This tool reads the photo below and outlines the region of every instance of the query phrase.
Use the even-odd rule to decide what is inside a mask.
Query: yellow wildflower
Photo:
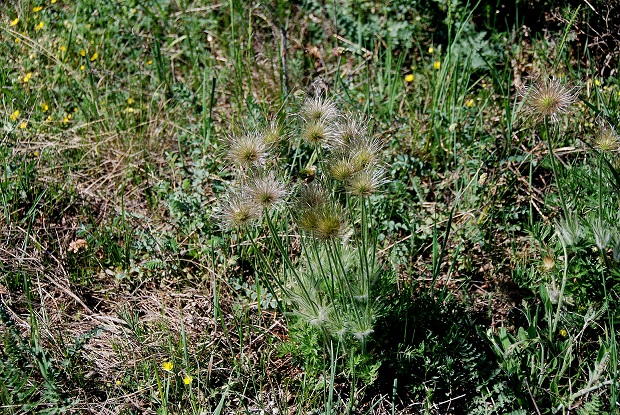
[[[69,118],[68,117],[64,117],[63,120],[63,124],[67,124],[69,122]]]
[[[163,362],[162,366],[163,370],[168,371],[172,371],[174,367],[174,365],[172,362],[168,361],[164,362]]]
[[[184,384],[186,385],[190,385],[192,383],[193,379],[193,377],[189,375],[186,375],[183,380]]]
[[[66,51],[66,46],[64,45],[63,44],[60,48],[61,51],[64,52]]]
[[[32,77],[32,73],[30,72],[28,72],[23,78],[23,82],[26,83],[28,83]]]
[[[560,336],[565,337],[569,336],[568,335],[567,331],[565,329],[561,329],[559,332]]]
[[[128,113],[132,113],[135,112],[134,108],[130,107],[126,107],[124,111]]]
[[[48,104],[44,102],[41,105],[43,112],[47,112],[49,108]]]
[[[19,43],[20,42],[20,38],[15,38],[15,43]]]
[[[41,6],[35,6],[37,7],[33,7],[33,12],[36,13],[42,10],[44,8]]]
[[[41,30],[44,26],[44,22],[42,21],[40,21],[38,25],[35,27],[35,31],[37,31]]]
[[[81,50],[80,50],[79,54],[84,57],[86,55],[86,51],[83,49]]]
[[[90,61],[93,61],[97,59],[98,57],[98,53],[96,52],[91,56]]]
[[[19,23],[19,19],[18,17],[16,18],[10,22],[10,25],[11,27],[17,25],[18,21]]]
[[[19,110],[15,110],[10,116],[10,118],[13,122],[14,121],[18,118],[20,113]]]
[[[38,150],[35,150],[33,153],[34,156],[37,157],[41,154],[40,153]]]
[[[19,126],[20,129],[25,129],[27,127],[27,123],[28,122],[24,121],[20,123]]]
[[[410,74],[406,75],[404,79],[405,79],[405,81],[409,83],[413,81],[414,80],[414,76],[413,74]]]
[[[51,0],[51,3],[54,4],[58,1],[56,0]]]
[[[115,382],[116,385],[119,386],[121,385],[121,381],[117,379]],[[54,2],[57,0],[52,0],[52,2]]]
[[[600,86],[601,84],[601,83],[597,78],[594,82],[596,86]]]
[[[441,62],[439,61],[435,61],[433,65],[434,69],[439,70],[441,66]]]
[[[472,107],[474,103],[474,100],[472,99],[470,99],[466,101],[465,105],[468,107]]]
[[[81,71],[85,70],[85,65],[81,65],[80,68],[80,70],[83,70]]]
[[[46,121],[49,122],[53,119],[52,118],[51,115],[47,117]]]
[[[432,54],[434,52],[434,48],[433,47],[429,47],[428,52],[430,54]]]
[[[130,106],[132,103],[133,105],[134,99],[130,97],[130,98],[127,99],[127,102]]]
[[[148,60],[146,64],[149,65],[153,64],[152,63],[152,60]]]

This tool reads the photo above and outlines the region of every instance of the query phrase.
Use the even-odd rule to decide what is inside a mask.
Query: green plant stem
[[[562,237],[558,238],[562,245],[564,253],[564,259],[565,259],[563,275],[560,291],[559,293],[557,307],[552,326],[552,330],[550,334],[550,338],[556,331],[558,322],[560,317],[560,313],[564,297],[564,293],[567,281],[568,267],[569,260],[566,245]]]
[[[552,135],[550,131],[549,125],[549,121],[546,116],[544,119],[544,131],[546,136],[551,162],[552,168],[558,189],[558,191],[562,208],[565,215],[569,213],[568,212],[567,205],[562,190],[558,173],[558,170],[556,166],[555,154],[553,150],[552,139]]]

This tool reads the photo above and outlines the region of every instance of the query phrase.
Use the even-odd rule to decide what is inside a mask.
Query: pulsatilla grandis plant
[[[372,195],[379,190],[384,180],[380,158],[381,143],[370,135],[368,123],[352,114],[342,114],[333,101],[322,96],[306,97],[299,111],[287,117],[287,125],[271,123],[260,129],[229,137],[226,144],[227,158],[234,177],[218,207],[218,215],[222,224],[248,239],[254,248],[261,280],[278,300],[279,305],[289,318],[311,330],[316,330],[326,346],[348,345],[362,350],[373,330],[381,305],[375,282],[383,270],[376,254],[375,236],[373,232]],[[264,231],[273,243],[260,245],[257,236]],[[276,251],[269,253],[267,246]]]

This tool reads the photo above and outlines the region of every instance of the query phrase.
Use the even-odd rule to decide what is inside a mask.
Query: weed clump
[[[265,129],[248,132],[228,141],[228,157],[234,177],[220,204],[220,220],[227,227],[235,228],[263,226],[255,230],[268,233],[276,252],[267,251],[259,245],[254,232],[244,232],[254,250],[259,278],[267,285],[291,324],[292,343],[304,341],[308,332],[314,332],[320,340],[320,345],[334,366],[341,357],[363,353],[366,343],[373,334],[382,306],[375,282],[384,271],[377,255],[375,235],[373,231],[372,196],[380,190],[383,180],[380,158],[381,143],[369,135],[368,122],[350,114],[342,115],[332,100],[321,95],[305,99],[297,113],[290,116],[289,131],[285,132],[270,125]],[[277,142],[276,137],[288,137],[286,145],[279,146],[266,144]],[[291,239],[299,241],[300,249],[292,249]]]

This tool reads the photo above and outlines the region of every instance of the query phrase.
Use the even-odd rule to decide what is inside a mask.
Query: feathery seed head
[[[344,117],[344,122],[340,126],[338,131],[339,141],[346,147],[352,145],[354,145],[367,136],[368,132],[368,123],[355,117],[351,114]]]
[[[372,170],[365,169],[352,176],[348,182],[347,189],[351,194],[362,197],[368,197],[375,193],[384,182],[383,170],[374,169]]]
[[[248,227],[260,218],[262,212],[260,207],[248,194],[247,189],[237,189],[229,191],[223,199],[218,211],[218,215],[223,224],[232,228],[241,228]]]
[[[275,177],[273,171],[266,174],[255,178],[250,182],[248,192],[253,201],[264,208],[268,208],[276,205],[280,203],[285,199],[287,192],[283,183]]]
[[[316,230],[317,225],[318,217],[316,209],[308,209],[298,212],[297,223],[300,229],[311,234],[313,234]]]
[[[320,184],[316,182],[312,182],[312,183],[302,186],[299,192],[297,199],[297,205],[299,209],[304,210],[316,208],[324,205],[330,200],[329,195],[326,189]]]
[[[329,171],[331,175],[335,180],[344,182],[350,179],[357,171],[355,166],[349,158],[345,157],[339,157],[329,161]]]
[[[316,211],[316,220],[313,235],[319,239],[324,240],[333,240],[342,237],[346,232],[346,223],[344,214],[340,206],[332,204],[327,204]]]
[[[557,122],[560,116],[570,111],[570,106],[576,102],[581,88],[569,85],[564,85],[556,78],[547,78],[538,81],[522,89],[519,94],[522,99],[524,113],[536,122],[540,122],[547,118],[552,122]]]
[[[314,146],[324,146],[328,147],[333,145],[337,138],[332,126],[320,119],[318,120],[313,120],[305,125],[302,131],[302,138],[308,143]]]
[[[287,134],[286,134],[282,125],[275,120],[272,120],[263,130],[263,135],[265,143],[269,145],[274,145],[279,143],[287,138]]]
[[[352,152],[351,159],[358,171],[364,169],[374,164],[378,161],[382,146],[379,140],[365,138],[356,145]]]
[[[265,140],[264,135],[254,131],[238,136],[230,137],[228,144],[228,157],[232,163],[243,168],[250,168],[264,165],[269,156],[270,145]]]
[[[335,122],[339,115],[338,110],[334,102],[327,98],[326,98],[319,95],[314,97],[308,98],[303,103],[300,114],[304,121],[309,124],[319,122],[326,124],[330,124]]]
[[[620,139],[614,128],[606,124],[602,124],[596,137],[593,144],[595,148],[602,152],[608,153],[613,152],[619,149],[620,145]]]

